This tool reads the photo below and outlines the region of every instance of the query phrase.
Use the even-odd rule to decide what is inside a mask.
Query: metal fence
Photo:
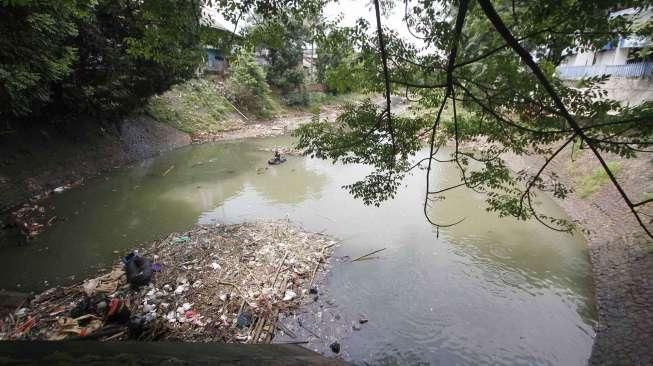
[[[622,65],[606,65],[584,66],[560,66],[556,68],[556,73],[559,78],[564,79],[578,79],[604,75],[608,75],[616,77],[639,78],[653,76],[653,62],[640,62],[642,63],[637,63]]]

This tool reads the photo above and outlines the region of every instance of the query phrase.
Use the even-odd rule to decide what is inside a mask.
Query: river
[[[591,274],[586,245],[581,237],[554,232],[537,223],[500,218],[484,210],[483,196],[469,191],[453,191],[432,207],[431,214],[444,222],[466,217],[461,224],[440,230],[439,238],[423,216],[424,171],[408,177],[396,198],[378,208],[363,205],[340,187],[365,176],[366,167],[334,165],[327,161],[291,156],[284,165],[268,167],[266,161],[270,155],[259,148],[289,144],[290,137],[282,137],[189,146],[88,181],[84,186],[53,196],[45,205],[52,206],[58,222],[26,246],[0,245],[0,254],[4,261],[0,278],[0,288],[16,290],[38,290],[82,278],[115,261],[119,254],[173,231],[182,231],[197,223],[234,223],[262,218],[287,218],[312,231],[323,231],[342,240],[334,255],[355,257],[383,247],[378,259],[335,265],[327,277],[326,285],[340,312],[354,318],[363,311],[370,321],[361,331],[350,333],[344,341],[346,358],[358,363],[383,364],[465,364],[584,365],[590,355],[596,320]],[[455,182],[456,174],[451,166],[438,166],[433,175],[434,187]],[[550,199],[539,197],[543,210],[549,214],[564,215]]]

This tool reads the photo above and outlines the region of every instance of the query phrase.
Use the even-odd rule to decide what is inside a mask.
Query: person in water
[[[280,164],[284,162],[285,162],[285,158],[283,158],[278,149],[275,149],[274,151],[273,158],[268,161],[269,164],[274,165]]]

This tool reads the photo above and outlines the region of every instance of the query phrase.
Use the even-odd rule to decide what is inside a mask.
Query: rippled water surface
[[[326,284],[340,311],[353,316],[363,311],[371,321],[359,332],[353,332],[345,341],[347,356],[358,363],[383,364],[533,364],[584,365],[591,351],[596,316],[592,299],[590,269],[585,245],[581,238],[551,231],[536,223],[501,219],[484,211],[483,197],[470,191],[454,191],[431,209],[431,214],[444,222],[466,217],[463,223],[440,231],[439,238],[424,218],[421,205],[424,191],[423,170],[408,179],[396,199],[377,208],[364,206],[340,187],[364,176],[366,168],[358,166],[335,166],[325,161],[292,157],[284,165],[267,168],[269,154],[258,149],[289,142],[288,137],[191,146],[87,182],[84,187],[54,196],[50,203],[60,221],[28,246],[5,245],[0,251],[3,262],[0,288],[37,290],[51,284],[71,282],[70,276],[82,276],[114,261],[120,252],[170,232],[183,230],[196,223],[224,222],[233,223],[260,218],[289,218],[311,231],[323,231],[343,240],[335,255],[353,257],[386,247],[377,259],[334,266]],[[434,187],[456,182],[454,169],[444,166],[434,172]],[[550,214],[562,214],[550,200],[541,198],[541,206]]]

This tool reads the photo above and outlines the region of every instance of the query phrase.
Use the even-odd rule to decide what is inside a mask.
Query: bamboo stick
[[[369,253],[356,258],[350,262],[354,262],[360,260],[364,258],[382,251],[386,249],[387,248],[381,248],[383,249],[376,250]]]

